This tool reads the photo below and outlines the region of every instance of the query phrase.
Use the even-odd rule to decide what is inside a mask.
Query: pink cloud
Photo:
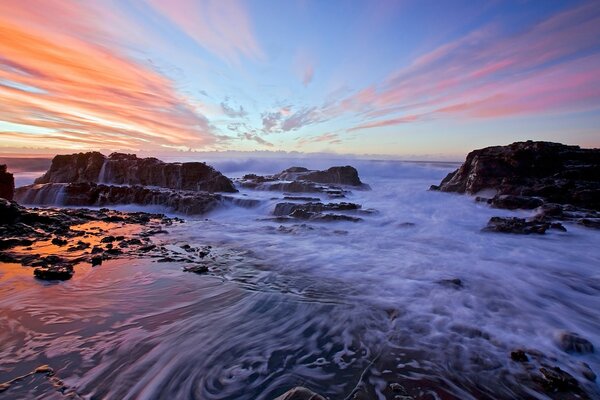
[[[245,8],[243,2],[235,0],[222,1],[218,0],[197,1],[193,0],[149,0],[149,3],[175,25],[192,38],[202,47],[229,63],[238,64],[241,56],[254,60],[263,60],[265,55],[256,38],[248,11]]]

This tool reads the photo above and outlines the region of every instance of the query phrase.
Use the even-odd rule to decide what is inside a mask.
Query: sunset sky
[[[409,155],[463,155],[474,148],[528,139],[557,141],[600,148],[600,1],[505,0],[491,1],[316,1],[149,0],[145,1],[1,0],[0,9],[0,153],[18,154],[69,152],[85,150],[124,150],[163,153],[172,151],[253,150]]]

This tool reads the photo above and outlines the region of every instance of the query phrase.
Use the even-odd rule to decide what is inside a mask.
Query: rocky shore
[[[526,141],[513,143],[507,146],[497,146],[471,151],[460,168],[449,174],[437,185],[431,185],[431,190],[477,195],[476,200],[487,203],[494,208],[511,209],[533,209],[537,212],[533,218],[519,221],[500,217],[492,218],[485,230],[499,232],[528,234],[533,233],[544,233],[548,228],[565,229],[554,221],[572,221],[587,227],[600,228],[600,149],[583,149],[578,146],[569,146],[558,143]]]

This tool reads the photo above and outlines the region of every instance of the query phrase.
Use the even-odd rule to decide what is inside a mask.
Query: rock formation
[[[432,185],[432,189],[441,191],[474,194],[486,189],[494,189],[497,195],[507,195],[525,197],[535,197],[549,203],[568,204],[593,210],[600,210],[600,149],[583,149],[578,146],[570,146],[557,143],[529,141],[525,142],[517,142],[507,146],[495,146],[473,151],[469,154],[461,167],[444,178],[439,186]],[[496,205],[501,207],[502,201],[497,201]],[[509,209],[515,203],[509,202]]]
[[[128,204],[133,204],[145,206],[158,206],[166,208],[170,211],[190,215],[202,215],[225,203],[229,203],[244,207],[251,207],[257,205],[257,201],[249,199],[239,199],[224,195],[204,192],[155,188],[136,185],[130,186],[119,186],[82,182],[69,184],[59,183],[36,184],[18,188],[14,199],[23,204],[74,206],[94,206],[99,207]]]
[[[68,155],[57,155],[52,161],[50,169],[41,177],[34,182],[38,184],[55,183],[99,183],[121,185],[131,185],[154,186],[177,190],[220,192],[236,192],[234,185],[229,179],[213,168],[202,162],[166,163],[155,158],[139,158],[135,155],[131,154],[114,153],[107,157],[97,152],[90,152]]]
[[[238,182],[241,187],[259,190],[280,191],[291,193],[323,193],[332,198],[342,198],[347,191],[344,187],[351,187],[359,189],[369,189],[368,185],[362,183],[355,168],[350,166],[336,166],[323,171],[309,170],[303,167],[292,167],[285,170],[280,173],[268,176],[260,176],[253,174],[246,175]]]
[[[7,172],[7,165],[0,165],[0,198],[11,200],[13,199],[15,186],[14,183],[14,179],[13,174]]]

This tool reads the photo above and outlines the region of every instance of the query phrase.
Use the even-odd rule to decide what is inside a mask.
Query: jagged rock
[[[73,276],[74,272],[72,267],[66,266],[48,266],[46,267],[36,268],[34,271],[34,276],[39,279],[44,280],[68,280]]]
[[[229,203],[244,207],[254,207],[259,203],[255,200],[249,199],[239,199],[223,195],[204,192],[149,188],[136,185],[132,186],[116,186],[83,182],[79,183],[62,184],[56,183],[30,185],[18,188],[15,195],[16,200],[23,204],[59,205],[68,206],[96,206],[100,207],[113,205],[128,204],[162,206],[172,211],[189,215],[199,215],[208,212],[225,203]]]
[[[549,229],[554,229],[562,231],[566,231],[563,225],[559,223],[541,222],[534,219],[532,220],[528,220],[523,218],[509,217],[491,217],[486,227],[481,231],[490,232],[525,234],[544,234]]]
[[[234,185],[229,179],[213,168],[202,162],[166,163],[155,158],[139,158],[135,155],[131,154],[114,153],[107,157],[97,152],[54,156],[50,169],[41,177],[36,180],[36,184],[55,183],[103,183],[119,185],[131,185],[154,186],[178,190],[218,192],[236,192]]]
[[[355,211],[361,209],[361,205],[352,203],[340,202],[342,203],[330,203],[326,204],[318,202],[314,203],[312,202],[301,204],[286,202],[284,203],[278,203],[273,212],[274,215],[279,216],[290,215],[297,210],[307,211],[308,212],[319,213],[325,211]]]
[[[528,141],[526,142],[517,142],[507,146],[497,146],[476,150],[468,154],[466,160],[459,169],[447,175],[438,186],[433,185],[432,189],[441,191],[473,194],[485,189],[495,189],[499,195],[508,195],[538,197],[546,201],[561,204],[569,204],[590,209],[600,210],[600,149],[582,149],[578,146],[569,146],[557,143]]]
[[[7,172],[7,165],[0,165],[0,197],[8,200],[12,200],[14,195],[14,191],[15,187],[13,174]]]
[[[325,400],[325,398],[313,392],[306,388],[302,387],[295,387],[273,400]]]
[[[333,197],[343,197],[345,191],[337,185],[359,187],[367,190],[368,186],[362,183],[355,168],[350,166],[336,166],[323,171],[315,171],[302,167],[291,167],[277,174],[269,176],[260,176],[253,174],[245,175],[238,183],[243,187],[261,190],[283,191],[292,193],[311,192],[320,192],[325,193]]]
[[[555,340],[557,344],[562,350],[566,352],[577,353],[594,353],[594,347],[592,343],[588,340],[573,332],[561,331],[556,335]]]
[[[558,367],[543,366],[538,370],[542,373],[541,382],[547,392],[553,393],[560,392],[564,392],[581,393],[582,391],[577,380],[570,374]]]

